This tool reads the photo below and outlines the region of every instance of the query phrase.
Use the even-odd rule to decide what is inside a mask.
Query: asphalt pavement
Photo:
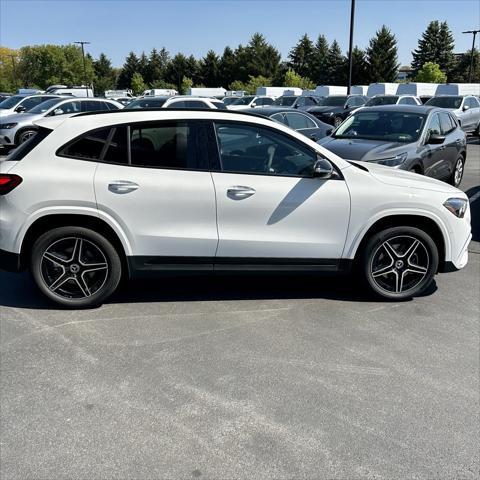
[[[406,479],[479,479],[479,453],[480,181],[480,143],[471,140],[463,187],[471,199],[474,235],[468,267],[459,272],[439,275],[427,295],[402,303],[373,301],[354,280],[286,277],[184,278],[127,284],[103,307],[84,311],[63,311],[44,300],[28,275],[0,274],[0,479],[266,479]]]

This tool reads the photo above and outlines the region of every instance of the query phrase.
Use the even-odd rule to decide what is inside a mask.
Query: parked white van
[[[449,84],[439,84],[436,90],[435,95],[458,95],[462,96],[469,95],[480,96],[480,83],[453,83]]]
[[[322,85],[316,87],[314,95],[320,97],[334,95],[347,95],[347,87],[345,86],[326,86]]]
[[[367,96],[367,94],[369,86],[367,85],[355,85],[351,87],[351,90],[350,94],[354,94]]]
[[[207,88],[193,87],[189,89],[188,90],[188,95],[194,96],[207,97],[222,97],[226,96],[226,94],[227,90],[221,87],[215,88]]]
[[[398,83],[373,83],[369,85],[367,92],[367,96],[372,97],[376,95],[396,95],[399,85]]]
[[[298,96],[302,95],[302,89],[295,87],[258,87],[256,93],[257,96],[265,96],[278,97],[284,95],[286,91],[291,91],[290,95],[298,95]]]
[[[178,91],[174,89],[148,89],[143,92],[142,96],[171,96],[178,95]]]
[[[434,83],[411,82],[413,83],[405,83],[399,84],[397,91],[397,95],[412,95],[420,97],[423,96],[435,96],[436,92],[439,85]]]
[[[48,92],[49,93],[61,95],[68,95],[76,97],[89,97],[94,98],[94,93],[93,89],[85,86],[74,86],[72,87],[64,87],[49,89]]]

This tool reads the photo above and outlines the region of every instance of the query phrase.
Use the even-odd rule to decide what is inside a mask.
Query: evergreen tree
[[[166,67],[168,63],[169,59],[169,52],[164,48],[162,48],[159,53],[154,47],[149,56],[148,67],[145,73],[144,79],[146,83],[152,86],[157,83],[163,81],[165,74]]]
[[[219,84],[227,88],[236,78],[236,66],[235,55],[232,49],[227,46],[224,50],[222,56],[219,61]]]
[[[361,49],[359,47],[355,46],[352,51],[352,85],[365,85],[369,83],[369,78],[368,65],[366,59],[365,52]],[[345,76],[348,80],[348,60],[345,64],[346,66]]]
[[[187,57],[181,53],[177,53],[170,61],[167,66],[165,74],[165,80],[169,83],[174,84],[179,92],[182,91],[182,85],[183,77],[190,79],[194,83],[196,82],[198,77],[197,72],[197,62],[193,56]]]
[[[199,75],[203,84],[207,87],[216,87],[221,86],[220,82],[219,65],[219,58],[213,50],[209,50],[204,58],[200,62],[199,71],[200,71]]]
[[[335,39],[331,45],[328,52],[326,59],[325,65],[326,69],[326,84],[333,85],[346,85],[345,67],[346,59],[342,54],[341,49],[337,41]]]
[[[296,45],[292,49],[289,54],[289,58],[288,67],[295,71],[299,75],[302,77],[309,77],[312,73],[313,69],[312,68],[314,63],[315,49],[313,43],[310,39],[307,34],[304,34]]]
[[[186,76],[192,79],[194,84],[199,84],[201,81],[199,73],[199,63],[192,54],[187,58],[186,65]]]
[[[398,55],[397,42],[395,37],[384,24],[381,29],[377,31],[375,37],[370,40],[369,45],[366,51],[367,61],[370,77],[370,82],[395,82],[396,80],[399,66],[398,61]]]
[[[138,72],[139,61],[137,57],[134,52],[130,52],[126,59],[126,60],[122,68],[117,80],[117,87],[120,89],[127,89],[131,88],[131,83],[134,72]]]
[[[327,60],[329,49],[329,43],[324,35],[320,35],[317,40],[315,45],[314,52],[312,59],[312,65],[310,75],[310,77],[316,85],[323,85],[328,83]]]
[[[142,52],[138,62],[138,71],[142,76],[142,82],[147,76],[148,78],[149,63],[149,59],[145,53],[146,52]]]
[[[96,94],[103,94],[106,90],[115,88],[116,75],[115,77],[115,71],[112,67],[111,61],[107,57],[104,53],[101,53],[98,59],[93,61],[93,67],[95,76],[94,81],[94,89]]]
[[[470,49],[463,54],[459,55],[457,60],[451,73],[449,80],[456,83],[469,83],[469,76],[471,60],[471,56],[472,50]],[[480,54],[478,50],[474,48],[473,55],[473,64],[472,83],[480,83]]]
[[[281,58],[280,54],[277,49],[267,42],[264,36],[259,33],[255,33],[252,37],[247,45],[237,57],[242,64],[244,74],[255,77],[261,76],[270,78],[275,76],[280,66]]]
[[[412,52],[413,60],[411,65],[415,76],[423,65],[428,62],[437,63],[441,70],[449,74],[454,66],[454,53],[453,55],[454,43],[453,36],[446,22],[440,22],[437,20],[430,22],[430,23],[420,39],[418,43],[418,47]]]

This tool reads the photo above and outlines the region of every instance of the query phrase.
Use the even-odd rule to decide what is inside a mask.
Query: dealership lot
[[[480,251],[480,141],[470,140],[463,188],[471,199],[474,236],[468,266],[460,273],[439,275],[429,294],[406,303],[373,302],[353,280],[284,277],[190,278],[126,284],[103,308],[83,311],[60,311],[47,302],[35,288],[29,276],[0,273],[1,376],[0,381],[2,442],[0,452],[0,478],[273,478],[402,478],[420,476],[428,478],[475,478],[478,474],[479,331]]]

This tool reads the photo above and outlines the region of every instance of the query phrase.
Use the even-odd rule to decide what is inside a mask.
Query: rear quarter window
[[[43,141],[52,131],[52,130],[45,128],[39,128],[36,134],[24,143],[17,147],[6,157],[6,161],[20,161]]]

